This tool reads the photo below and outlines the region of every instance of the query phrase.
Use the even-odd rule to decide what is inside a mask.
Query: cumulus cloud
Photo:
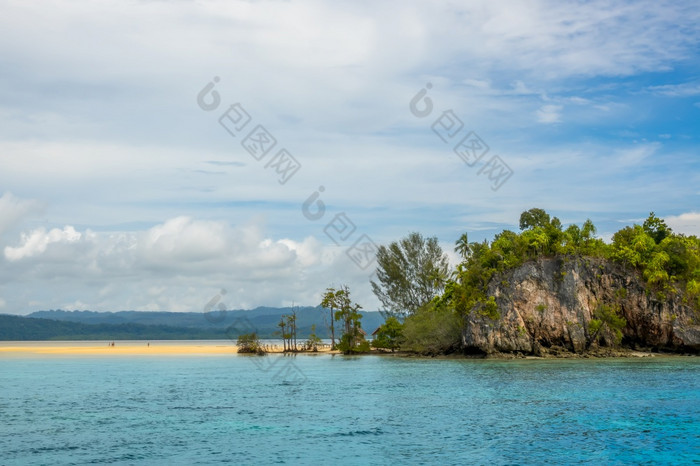
[[[44,253],[49,245],[53,243],[62,243],[67,244],[79,242],[83,235],[75,230],[73,226],[67,226],[62,229],[54,228],[47,232],[44,228],[37,229],[28,234],[22,233],[21,246],[15,247],[6,246],[4,250],[5,257],[10,261],[15,261],[39,255]]]
[[[549,209],[574,209],[582,221],[593,211],[635,213],[639,206],[668,192],[668,182],[694,170],[686,155],[663,150],[664,159],[678,161],[659,171],[661,147],[645,143],[643,131],[660,112],[629,100],[638,73],[666,71],[697,56],[699,9],[691,2],[649,1],[632,3],[601,0],[571,4],[545,0],[502,4],[488,0],[466,2],[370,1],[324,3],[313,0],[262,2],[205,0],[200,2],[107,2],[81,4],[58,0],[37,8],[25,2],[7,3],[0,18],[0,50],[6,70],[0,90],[0,187],[15,193],[26,193],[46,204],[40,228],[24,221],[42,211],[39,203],[6,195],[0,198],[0,293],[11,311],[44,307],[85,306],[110,310],[119,308],[189,310],[199,308],[218,290],[226,287],[229,306],[315,302],[330,280],[350,284],[365,307],[374,307],[366,275],[322,234],[324,224],[338,212],[346,211],[361,232],[384,244],[416,229],[450,244],[461,231],[498,231],[533,203]],[[467,167],[429,128],[434,116],[450,107],[482,138],[516,173],[501,190],[495,193],[477,167]],[[257,124],[261,124],[302,163],[302,170],[283,187],[265,164],[251,157],[218,122],[224,108],[239,101]],[[679,98],[696,96],[697,82],[678,77],[679,84],[656,83],[643,75],[640,94]],[[328,213],[322,221],[310,222],[300,214],[300,204],[322,184]],[[416,119],[408,110],[409,99],[429,81],[435,112],[430,118]],[[207,113],[197,106],[196,95],[216,75],[221,108]],[[615,135],[632,127],[640,144],[632,144],[622,136],[579,144],[581,134],[591,134],[589,124]],[[675,199],[689,199],[682,185],[674,187]],[[243,223],[261,212],[270,224],[257,220]]]
[[[274,239],[265,235],[260,224],[253,222],[232,228],[226,222],[201,220],[181,216],[166,221],[142,232],[106,232],[78,231],[72,226],[48,230],[40,228],[22,234],[17,245],[5,247],[6,264],[1,273],[6,287],[0,286],[0,292],[11,289],[13,282],[33,283],[32,290],[27,290],[24,306],[30,301],[40,308],[65,308],[114,309],[114,302],[122,303],[119,308],[186,311],[199,310],[207,301],[212,289],[223,288],[229,290],[227,305],[239,308],[297,303],[315,305],[320,299],[320,293],[338,277],[352,285],[358,298],[371,306],[373,299],[369,292],[369,271],[359,269],[345,256],[343,248],[325,245],[316,238],[310,236],[299,242],[288,238]],[[23,301],[15,296],[11,302],[14,307]]]
[[[700,236],[700,212],[688,212],[675,216],[666,216],[664,219],[668,226],[671,227],[674,232],[689,235]]]

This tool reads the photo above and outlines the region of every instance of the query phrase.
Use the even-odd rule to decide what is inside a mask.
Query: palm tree
[[[468,258],[471,252],[467,233],[463,233],[455,243],[456,247],[455,246],[455,251],[465,260]]]

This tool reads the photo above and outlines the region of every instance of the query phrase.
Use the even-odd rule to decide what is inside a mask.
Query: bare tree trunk
[[[293,311],[292,322],[293,327],[292,331],[293,339],[294,343],[293,343],[295,353],[297,350],[297,337],[296,316],[296,311]]]
[[[331,350],[334,350],[336,346],[335,343],[334,327],[334,323],[333,308],[330,308],[330,316],[331,320],[330,321],[331,331],[332,341]]]

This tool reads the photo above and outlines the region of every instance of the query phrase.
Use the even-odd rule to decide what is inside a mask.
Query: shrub
[[[245,334],[239,335],[237,342],[238,353],[243,353],[263,355],[266,354],[255,332],[249,334]]]
[[[461,339],[461,320],[456,312],[445,307],[437,308],[431,304],[420,309],[416,313],[405,320],[403,329],[404,341],[401,348],[424,354],[438,354],[454,352],[460,347]]]
[[[386,319],[385,323],[380,326],[376,336],[371,345],[372,347],[379,348],[389,349],[393,352],[400,347],[401,342],[403,339],[403,326],[396,317],[391,316]]]

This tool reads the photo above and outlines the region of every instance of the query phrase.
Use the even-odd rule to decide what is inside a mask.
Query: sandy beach
[[[198,355],[216,355],[237,354],[236,344],[216,341],[177,342],[161,341],[154,342],[128,341],[115,341],[113,346],[108,342],[88,342],[84,341],[74,342],[38,342],[0,342],[0,357],[6,356],[39,355],[70,355],[103,356],[150,355],[164,356],[169,355],[175,356]],[[268,344],[264,347],[268,353],[283,353],[283,345]],[[319,352],[330,352],[330,348],[319,348]]]

